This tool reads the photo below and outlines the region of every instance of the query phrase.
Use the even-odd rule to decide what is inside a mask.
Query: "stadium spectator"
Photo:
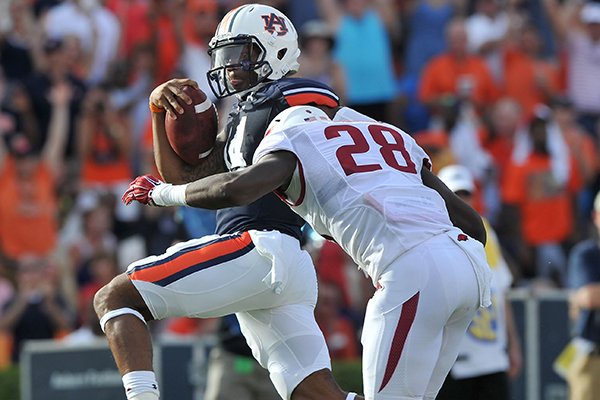
[[[406,75],[418,78],[429,61],[446,50],[446,44],[444,40],[447,24],[455,17],[464,15],[466,2],[462,0],[413,0],[405,2],[403,13],[405,16],[407,25],[405,29],[407,35],[405,49],[404,71]]]
[[[50,123],[52,112],[51,93],[54,87],[68,85],[70,94],[68,106],[67,139],[66,149],[56,156],[62,161],[66,157],[70,158],[75,156],[76,123],[87,86],[74,74],[75,62],[64,41],[51,39],[44,43],[44,58],[43,69],[38,71],[25,81],[25,87],[31,103],[34,116],[37,122],[38,136],[33,144],[38,149],[44,146],[49,137]]]
[[[9,0],[7,6],[6,14],[8,17],[9,26],[4,29],[0,28],[0,66],[4,69],[7,79],[11,81],[22,81],[28,78],[41,63],[42,37],[39,27],[37,27],[34,15],[32,9],[26,0]]]
[[[90,321],[90,307],[93,302],[93,297],[98,290],[112,280],[119,272],[117,260],[115,254],[98,250],[89,261],[89,274],[90,278],[88,282],[79,285],[78,300],[78,323],[84,325],[91,326]]]
[[[511,160],[517,134],[525,123],[522,109],[518,102],[511,98],[503,97],[494,103],[490,111],[486,133],[482,139],[483,146],[493,158],[496,171],[499,180],[502,180],[503,174]]]
[[[148,44],[152,35],[149,15],[149,11],[151,2],[147,0],[103,0],[107,9],[111,11],[118,20],[121,32],[118,51],[119,58],[126,58],[131,57],[138,47]]]
[[[476,109],[480,111],[491,104],[497,97],[498,91],[484,59],[469,52],[464,20],[456,19],[448,24],[446,31],[446,40],[448,48],[446,52],[430,60],[423,71],[419,88],[419,98],[429,109],[432,115],[439,118],[440,108],[445,102],[467,100],[475,105]],[[432,123],[436,123],[435,119]]]
[[[92,86],[103,82],[107,77],[108,72],[118,53],[121,30],[121,26],[115,15],[99,0],[66,0],[49,10],[44,20],[46,34],[49,39],[62,40],[69,36],[73,36],[77,38],[81,45],[85,58],[89,60],[83,79],[87,83]]]
[[[125,114],[115,108],[106,89],[102,87],[94,87],[88,91],[83,103],[77,133],[77,141],[78,159],[80,166],[80,185],[82,190],[92,192],[106,193],[117,199],[133,177],[132,166],[130,160],[134,141]],[[115,232],[121,239],[130,236],[140,215],[140,207],[129,209],[115,202],[114,207]]]
[[[506,4],[501,4],[499,0],[475,0],[475,12],[466,18],[465,25],[467,34],[469,51],[474,54],[477,54],[485,58],[489,70],[497,83],[501,82],[504,77],[501,52],[507,33],[509,29],[510,19]],[[513,2],[507,2],[509,6]]]
[[[0,249],[5,256],[15,259],[25,254],[32,253],[46,256],[55,250],[58,227],[58,207],[56,193],[56,186],[63,168],[63,155],[66,139],[66,130],[68,115],[68,106],[72,95],[69,85],[62,83],[52,87],[49,100],[51,104],[50,135],[40,154],[21,132],[5,138],[8,148],[0,145],[0,178],[4,185],[0,195]]]
[[[360,112],[380,121],[389,121],[391,117],[389,108],[396,95],[392,53],[392,39],[398,32],[398,21],[394,3],[390,0],[378,0],[374,2],[363,0],[345,0],[339,4],[334,0],[317,0],[321,16],[335,33],[334,57],[344,70],[346,94],[346,104]]]
[[[509,249],[524,270],[524,274],[530,278],[540,278],[543,282],[562,287],[566,282],[566,255],[562,246],[567,244],[572,233],[574,217],[571,200],[573,193],[579,190],[580,184],[574,171],[574,161],[569,155],[556,124],[552,122],[550,115],[540,115],[533,119],[528,126],[527,133],[520,141],[525,144],[516,146],[511,160],[502,178],[503,219],[513,221],[515,248]],[[529,151],[522,149],[529,147]]]
[[[151,89],[153,80],[154,57],[150,44],[141,44],[133,49],[132,53],[128,58],[119,60],[112,72],[113,79],[107,82],[106,86],[109,96],[110,103],[122,116],[129,128],[129,136],[132,143],[139,143],[143,141],[147,126],[150,124],[147,109],[147,97]],[[144,161],[143,146],[129,146],[129,153],[126,155],[129,159],[130,168],[134,171],[148,170]]]
[[[335,38],[328,25],[324,22],[320,20],[312,20],[304,24],[299,32],[301,53],[299,59],[300,67],[297,76],[318,81],[331,87],[338,95],[342,103],[345,101],[346,85],[345,73],[341,65],[334,59],[332,54],[335,44]]]
[[[568,279],[569,287],[572,291],[569,300],[571,318],[575,324],[573,335],[579,342],[575,347],[576,355],[567,373],[567,379],[570,393],[569,400],[594,400],[600,392],[600,381],[598,377],[600,373],[600,320],[599,316],[600,308],[600,271],[598,267],[600,263],[600,246],[599,242],[600,226],[600,191],[595,197],[592,218],[595,231],[594,236],[579,243],[573,248],[569,256]]]
[[[462,0],[412,0],[403,2],[404,7],[401,11],[404,27],[403,32],[404,50],[402,56],[402,74],[397,82],[399,95],[394,106],[399,108],[399,120],[403,120],[403,124],[408,132],[419,132],[428,128],[429,120],[427,109],[418,99],[418,88],[422,72],[426,64],[434,57],[438,56],[446,50],[446,45],[444,38],[447,24],[455,17],[464,14],[466,1]]]
[[[115,254],[117,251],[118,244],[116,235],[112,232],[113,218],[112,209],[110,203],[114,200],[110,197],[97,195],[92,192],[84,192],[86,197],[78,199],[82,209],[81,222],[81,228],[68,243],[67,251],[74,274],[80,287],[90,282],[91,278],[90,269],[90,264],[96,255],[102,253]]]
[[[493,273],[491,286],[492,304],[486,308],[480,308],[467,329],[466,335],[461,344],[458,356],[436,400],[453,400],[457,399],[470,400],[506,400],[510,399],[509,378],[514,378],[520,373],[522,365],[522,352],[510,302],[506,295],[512,284],[513,278],[495,233],[489,223],[484,219],[487,236],[487,241],[485,245],[486,258]],[[438,177],[456,194],[463,200],[472,205],[475,183],[470,172],[465,166],[451,165],[440,170]]]
[[[185,10],[183,1],[173,5],[169,0],[150,0],[149,15],[151,30],[151,40],[152,52],[154,56],[154,84],[157,85],[164,82],[173,77],[177,69],[177,65],[180,59],[183,48],[183,31],[182,14]]]
[[[18,257],[16,275],[17,289],[14,295],[5,306],[0,318],[0,330],[7,331],[12,335],[13,343],[12,362],[18,362],[21,348],[26,340],[35,339],[47,339],[58,338],[69,332],[73,327],[73,312],[68,307],[64,298],[58,289],[50,274],[51,267],[49,259],[29,254]]]
[[[218,2],[215,0],[187,0],[186,5],[186,14],[184,18],[184,44],[183,51],[180,62],[180,72],[182,76],[185,76],[197,82],[201,90],[214,102],[216,98],[210,89],[207,79],[206,74],[210,69],[211,65],[211,60],[209,55],[207,54],[209,42],[213,35],[219,21],[218,8]]]
[[[574,194],[573,202],[576,208],[574,238],[578,241],[587,236],[592,232],[590,224],[590,217],[592,209],[596,185],[600,170],[600,155],[597,144],[577,121],[577,117],[571,101],[565,97],[557,97],[552,102],[552,106],[554,117],[570,153],[571,157],[575,162],[574,171],[580,178],[582,186],[578,192]]]
[[[544,0],[544,6],[558,40],[563,44],[567,53],[567,76],[566,87],[567,95],[572,102],[577,113],[579,121],[582,125],[596,140],[600,136],[598,125],[600,118],[600,98],[596,95],[600,90],[600,66],[597,55],[600,50],[600,4],[590,1],[585,3],[569,1],[560,3],[556,0]]]
[[[523,111],[525,119],[533,118],[535,109],[538,104],[549,104],[554,97],[558,96],[561,90],[560,79],[560,72],[558,63],[547,59],[544,55],[539,33],[536,27],[528,22],[514,28],[510,38],[506,40],[501,51],[501,56],[503,63],[503,78],[500,88],[503,96],[512,98],[519,102]]]

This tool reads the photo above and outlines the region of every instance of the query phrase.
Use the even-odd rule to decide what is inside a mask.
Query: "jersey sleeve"
[[[284,130],[275,130],[267,133],[263,140],[259,144],[254,154],[252,162],[253,164],[257,163],[260,159],[270,153],[283,150],[295,153],[292,143],[286,135]]]
[[[339,110],[338,110],[333,119],[333,121],[338,122],[344,122],[348,121],[353,122],[362,122],[366,121],[371,122],[375,122],[375,120],[355,110],[348,107],[343,107]]]

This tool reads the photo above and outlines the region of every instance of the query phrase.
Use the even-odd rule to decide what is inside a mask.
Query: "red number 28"
[[[366,153],[370,148],[369,144],[361,130],[351,125],[338,125],[336,126],[329,126],[325,129],[324,134],[327,139],[333,139],[341,136],[339,132],[347,132],[353,140],[352,144],[344,145],[338,148],[336,152],[336,156],[347,176],[351,175],[355,173],[368,172],[382,169],[382,164],[357,164],[353,155],[358,154]],[[411,173],[417,173],[415,164],[411,159],[409,154],[405,147],[404,141],[402,135],[397,131],[385,126],[377,125],[369,125],[368,130],[373,139],[379,146],[379,150],[384,162],[390,167],[402,172]],[[399,152],[403,159],[406,165],[401,165],[398,161],[395,152]],[[394,141],[390,142],[383,132],[389,133],[392,137]]]

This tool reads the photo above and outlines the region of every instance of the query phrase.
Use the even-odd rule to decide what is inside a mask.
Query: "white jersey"
[[[282,195],[296,213],[303,217],[319,234],[333,238],[375,282],[387,266],[406,251],[434,236],[453,228],[443,198],[434,190],[424,185],[421,178],[421,169],[430,165],[426,154],[409,135],[393,126],[375,121],[353,122],[318,121],[269,131],[255,152],[254,162],[269,153],[280,150],[293,152],[299,160],[296,172],[289,187]]]

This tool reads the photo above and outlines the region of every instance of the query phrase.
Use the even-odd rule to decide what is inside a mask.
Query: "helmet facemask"
[[[274,70],[265,59],[266,51],[264,47],[256,37],[249,35],[239,35],[232,38],[217,40],[211,44],[208,53],[211,57],[211,69],[206,73],[211,89],[217,98],[224,98],[236,93],[241,95],[265,81]]]

